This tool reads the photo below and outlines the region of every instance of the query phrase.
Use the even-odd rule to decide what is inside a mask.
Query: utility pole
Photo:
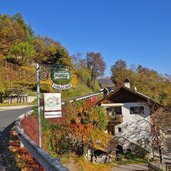
[[[37,102],[38,116],[38,144],[40,148],[42,146],[41,135],[41,123],[40,108],[40,68],[38,62],[36,65],[36,71],[37,85]]]

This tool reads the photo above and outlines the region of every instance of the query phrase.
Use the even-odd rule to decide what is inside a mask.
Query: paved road
[[[23,107],[19,106],[21,107],[12,107],[0,108],[0,171],[2,170],[5,171],[19,170],[16,166],[14,170],[14,167],[15,163],[16,165],[14,157],[13,159],[11,157],[13,156],[9,154],[11,153],[9,152],[7,142],[8,142],[9,132],[14,125],[14,121],[21,115],[26,113],[27,111],[31,110],[32,107],[28,107],[24,106]],[[9,162],[11,162],[10,166],[8,161],[9,159],[10,157],[12,160]],[[13,161],[13,164],[12,162]]]
[[[127,165],[121,165],[117,168],[112,169],[112,171],[148,171],[148,169],[147,165],[143,164],[129,164]]]
[[[22,107],[12,107],[0,108],[0,130],[1,132],[7,127],[15,121],[20,115],[25,113],[30,110],[31,110],[31,107],[28,107],[24,106]]]

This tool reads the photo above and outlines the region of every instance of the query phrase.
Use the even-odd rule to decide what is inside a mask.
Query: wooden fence
[[[29,97],[25,94],[21,95],[12,95],[5,97],[4,98],[1,94],[0,97],[0,103],[6,103],[10,104],[15,103],[27,103],[27,98]]]

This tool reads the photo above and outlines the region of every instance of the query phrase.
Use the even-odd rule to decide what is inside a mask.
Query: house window
[[[122,132],[122,130],[119,126],[118,128],[118,132]]]
[[[117,114],[122,114],[121,107],[114,107],[110,108],[107,108],[108,114],[111,116],[115,116]]]
[[[133,106],[135,107],[130,107],[130,114],[144,114],[144,106]]]
[[[114,110],[115,114],[121,114],[122,112],[121,111],[121,107],[115,107]]]

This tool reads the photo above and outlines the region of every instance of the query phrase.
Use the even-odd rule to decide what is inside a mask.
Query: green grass
[[[105,171],[109,171],[116,167],[118,167],[120,165],[143,163],[147,163],[147,160],[138,157],[134,155],[125,155],[123,156],[121,161],[113,161],[105,164],[101,163],[91,163],[85,159],[84,159],[83,155],[82,157],[77,156],[73,154],[68,154],[70,155],[66,155],[60,156],[61,161],[64,165],[69,167],[71,170],[71,165],[72,165],[79,170],[87,171],[91,170],[92,171],[99,171],[97,170]]]
[[[116,164],[122,165],[129,164],[144,163],[147,163],[147,160],[142,159],[139,159],[135,160],[126,160],[116,161]]]
[[[78,97],[86,95],[93,93],[91,89],[86,86],[85,84],[80,81],[78,83],[78,87],[76,88],[70,88],[72,89],[62,91],[62,98],[68,100],[75,97]]]
[[[123,155],[121,160],[117,161],[116,162],[116,163],[121,164],[126,164],[141,163],[145,163],[148,161],[146,159],[138,157],[135,155],[131,153],[128,153]]]
[[[91,163],[84,158],[83,156],[81,157],[79,157],[73,154],[71,154],[67,156],[62,156],[61,158],[61,162],[67,167],[72,170],[72,169],[76,171],[78,170],[79,171],[79,170],[86,171],[111,171],[112,169],[113,168],[117,166],[117,164],[113,162],[111,163],[105,163],[107,164],[99,163]]]
[[[37,96],[37,92],[35,91],[28,90],[27,93],[28,96]]]
[[[32,102],[30,104],[35,106],[36,104],[37,106],[37,98]]]

